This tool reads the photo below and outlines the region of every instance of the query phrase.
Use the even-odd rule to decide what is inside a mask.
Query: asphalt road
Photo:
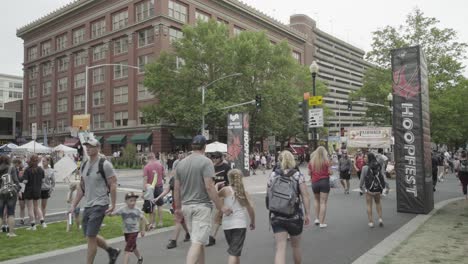
[[[327,218],[328,228],[321,230],[314,226],[305,228],[303,235],[303,263],[340,264],[350,263],[413,218],[413,214],[396,213],[396,194],[392,191],[383,201],[383,207],[385,227],[369,229],[367,225],[367,218],[364,199],[360,197],[358,192],[353,192],[349,195],[344,195],[341,189],[334,189],[330,195]],[[258,175],[253,177],[246,178],[246,183],[256,204],[257,223],[257,229],[248,233],[241,261],[243,263],[268,264],[272,263],[274,255],[274,241],[272,233],[269,229],[267,212],[264,205],[264,188],[265,176]],[[179,247],[172,250],[166,250],[165,246],[170,235],[169,233],[162,233],[149,237],[139,238],[138,243],[139,248],[145,258],[145,263],[185,263],[185,255],[190,243],[179,242]],[[227,256],[226,250],[227,246],[222,232],[219,232],[216,246],[206,249],[207,256],[206,263],[211,264],[225,263]],[[450,176],[445,182],[439,185],[435,197],[436,202],[460,196],[461,192],[458,182],[454,176]],[[35,261],[30,263],[42,264],[84,263],[85,251],[81,250],[73,253]],[[100,250],[95,263],[107,263],[107,256]],[[354,189],[358,186],[356,178],[352,181]],[[124,248],[124,243],[116,243],[117,247]],[[289,251],[287,263],[291,263],[291,256]],[[391,181],[391,186],[395,185],[395,181]],[[132,263],[136,263],[135,258]]]

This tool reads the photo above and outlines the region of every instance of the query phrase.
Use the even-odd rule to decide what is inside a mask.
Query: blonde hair
[[[286,151],[281,152],[280,156],[281,158],[281,168],[284,170],[290,169],[294,169],[296,167],[296,163],[293,155],[290,151],[284,150]]]
[[[311,155],[311,158],[310,163],[311,167],[315,170],[320,170],[324,168],[324,167],[328,162],[328,154],[326,150],[323,146],[319,146]]]
[[[241,206],[245,207],[250,204],[246,193],[245,190],[243,182],[243,174],[241,170],[237,169],[232,169],[234,170],[229,171],[228,176],[230,186],[233,188],[234,192],[234,196]]]

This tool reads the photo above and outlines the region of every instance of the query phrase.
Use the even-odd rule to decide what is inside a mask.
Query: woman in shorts
[[[275,264],[286,264],[286,252],[288,237],[289,234],[293,251],[294,263],[302,263],[301,235],[302,233],[304,224],[307,226],[310,222],[310,207],[309,194],[304,176],[301,172],[296,169],[296,163],[291,152],[287,151],[283,151],[280,155],[281,157],[281,161],[279,169],[273,171],[268,180],[268,192],[269,192],[277,177],[292,177],[298,184],[300,199],[297,204],[290,205],[296,207],[296,213],[291,216],[287,216],[276,214],[271,211],[270,216],[271,226],[275,236],[276,245]]]
[[[20,184],[20,190],[18,194],[18,200],[20,212],[20,224],[23,225],[25,224],[25,212],[26,206],[24,198],[24,188],[25,186],[23,182],[23,176],[24,170],[23,163],[21,159],[14,159],[13,163],[17,170],[18,177]]]
[[[19,181],[17,176],[16,169],[10,163],[10,158],[7,156],[0,156],[0,187],[7,183],[11,183],[13,185],[4,185],[7,186],[12,186],[12,188],[6,188],[4,192],[0,193],[0,225],[5,224],[5,228],[4,232],[8,232],[7,237],[16,237],[15,231],[15,209],[19,188]],[[4,222],[2,220],[5,211],[6,215]]]
[[[308,165],[309,175],[311,176],[312,188],[314,196],[314,202],[315,214],[316,218],[314,222],[316,226],[317,224],[321,228],[326,228],[325,218],[327,209],[327,205],[328,197],[330,190],[330,175],[332,174],[330,168],[330,163],[328,158],[328,154],[324,147],[320,146],[317,150],[312,153],[310,161]]]
[[[42,182],[44,178],[44,170],[38,166],[39,162],[39,157],[36,155],[34,155],[29,158],[28,166],[23,175],[23,181],[25,184],[25,189],[24,196],[28,210],[28,213],[31,227],[27,229],[29,230],[36,231],[36,220],[43,219],[41,210],[39,207],[39,199],[41,199],[41,192]]]
[[[385,178],[382,172],[381,164],[377,160],[375,154],[368,152],[366,161],[367,165],[363,167],[362,172],[360,183],[360,187],[362,192],[366,194],[366,200],[368,219],[368,226],[373,229],[374,223],[372,211],[373,211],[372,206],[374,200],[375,202],[376,208],[379,219],[378,219],[380,227],[383,227],[381,198],[381,195],[386,186]]]
[[[47,226],[45,222],[46,212],[48,199],[49,199],[55,187],[55,173],[52,167],[51,166],[51,158],[49,157],[45,157],[43,158],[42,159],[42,167],[44,171],[44,179],[42,183],[41,190],[41,204],[42,218],[40,219],[42,227],[46,229]]]

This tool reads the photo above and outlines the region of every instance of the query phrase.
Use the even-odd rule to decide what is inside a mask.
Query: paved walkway
[[[304,263],[339,264],[351,263],[356,259],[410,220],[415,216],[411,214],[396,213],[395,192],[391,192],[383,201],[385,227],[371,229],[367,228],[367,219],[364,199],[360,197],[358,192],[353,192],[349,195],[344,195],[340,189],[334,189],[330,195],[328,216],[327,214],[328,229],[321,230],[313,226],[306,228],[303,235]],[[267,212],[264,205],[264,184],[265,178],[262,174],[245,179],[252,190],[254,200],[256,205],[257,221],[257,230],[248,233],[241,263],[271,264],[274,254],[274,240],[268,224]],[[166,232],[139,239],[138,244],[146,260],[145,263],[184,263],[186,253],[189,243],[180,242],[179,247],[172,250],[166,250],[165,246],[171,233]],[[436,202],[460,196],[458,181],[451,175],[446,181],[438,186],[438,191],[434,194]],[[42,264],[84,263],[85,249],[67,254],[34,261],[29,263]],[[225,263],[227,254],[224,236],[220,231],[216,246],[207,249],[207,264]],[[96,263],[106,263],[107,259],[104,253],[100,251],[97,257]],[[357,188],[357,179],[352,179],[353,187]],[[114,245],[121,248],[125,247],[123,242]],[[395,182],[391,180],[391,186],[395,186]]]

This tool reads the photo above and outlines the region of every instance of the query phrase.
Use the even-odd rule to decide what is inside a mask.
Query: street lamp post
[[[204,134],[205,126],[205,93],[207,88],[217,82],[227,78],[238,76],[242,75],[242,73],[234,73],[217,79],[207,84],[200,87],[202,94],[202,121],[201,132],[202,136]]]
[[[390,125],[393,126],[393,107],[392,103],[393,99],[393,94],[390,92],[387,97],[387,100],[389,104],[390,118]]]
[[[100,65],[86,66],[85,67],[85,115],[88,114],[88,71],[92,69],[107,66],[117,66],[131,68],[139,70],[143,69],[141,68],[136,66],[121,64],[98,64]]]
[[[309,68],[310,72],[312,76],[313,90],[312,95],[315,96],[316,96],[316,78],[317,74],[319,71],[319,67],[316,61],[313,61]],[[314,152],[317,147],[317,132],[315,126],[314,128],[312,128],[313,146],[313,150]],[[316,108],[315,104],[312,108]]]

